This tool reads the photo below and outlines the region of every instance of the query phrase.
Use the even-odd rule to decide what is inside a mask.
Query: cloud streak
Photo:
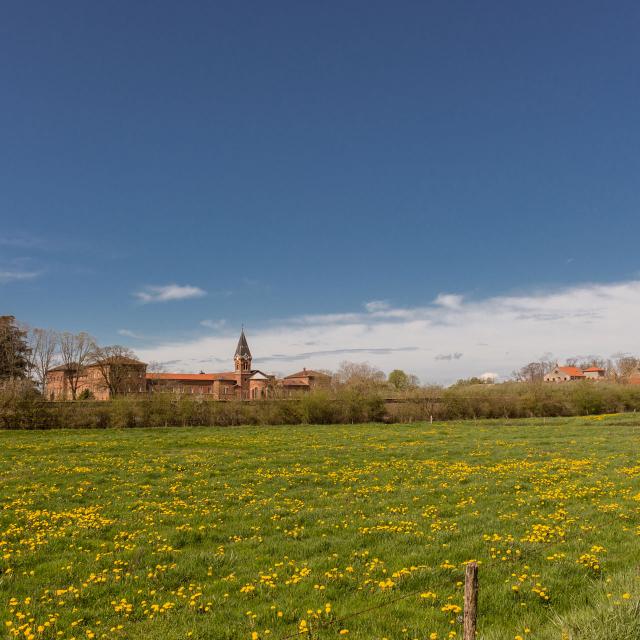
[[[148,338],[141,334],[135,332],[131,330],[123,328],[118,330],[117,334],[124,337],[131,338],[139,340],[144,340]]]
[[[25,233],[20,233],[11,235],[4,234],[0,234],[0,246],[3,246],[19,248],[32,248],[41,246],[43,244],[41,238]]]
[[[8,270],[7,270],[0,270],[0,282],[1,284],[19,281],[30,280],[36,278],[41,275],[41,271]]]
[[[199,324],[204,327],[218,331],[222,329],[227,324],[225,319],[216,320],[208,319],[203,319]]]
[[[435,360],[445,361],[458,360],[463,357],[463,353],[459,352],[455,352],[453,353],[443,354],[439,354],[435,356]]]
[[[256,366],[269,370],[271,366],[297,365],[298,360],[306,360],[309,367],[335,369],[343,359],[366,360],[388,372],[397,367],[418,375],[423,382],[449,383],[459,378],[491,372],[503,377],[508,376],[512,370],[543,355],[561,360],[576,353],[597,353],[607,357],[617,352],[640,353],[640,335],[636,329],[640,314],[640,279],[610,284],[584,284],[551,291],[538,291],[517,295],[505,295],[471,300],[453,293],[444,293],[425,305],[413,307],[395,307],[388,303],[353,312],[298,316],[270,322],[268,326],[254,329],[247,327],[247,333]],[[190,362],[211,353],[211,371],[219,369],[219,361],[228,358],[230,365],[239,327],[211,336],[162,344],[139,351],[146,360],[177,361],[176,370],[191,370]],[[300,345],[313,345],[313,350],[301,350]]]
[[[197,286],[170,284],[161,286],[147,286],[142,290],[133,294],[142,304],[166,302],[204,297],[207,293]]]

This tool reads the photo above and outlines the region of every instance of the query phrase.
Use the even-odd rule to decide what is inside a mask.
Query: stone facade
[[[280,383],[287,395],[298,392],[306,392],[321,388],[328,388],[331,383],[331,378],[328,374],[304,368],[303,370],[285,377]]]

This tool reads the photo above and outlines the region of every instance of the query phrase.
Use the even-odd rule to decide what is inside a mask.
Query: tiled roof
[[[236,381],[236,375],[232,372],[224,372],[226,373],[208,374],[169,373],[147,373],[146,378],[150,380],[163,380],[186,381],[207,381],[211,382],[215,380],[225,380]]]
[[[286,376],[285,379],[294,378],[317,377],[318,376],[331,377],[326,374],[313,370],[307,369],[303,369],[303,370],[293,374]]]
[[[576,367],[572,366],[562,366],[558,367],[560,371],[574,377],[584,377],[582,370]]]
[[[78,367],[77,366],[76,364],[64,365],[66,364],[62,364],[57,366],[50,369],[49,368],[49,372],[74,370]]]
[[[146,366],[146,364],[134,358],[130,358],[125,356],[111,356],[100,361],[105,364],[117,364],[141,366]],[[75,363],[71,363],[70,365],[61,364],[49,370],[50,372],[55,371],[60,371],[75,370],[79,366]],[[94,367],[98,366],[96,362],[89,362],[84,365],[84,368]]]
[[[282,382],[283,386],[291,386],[310,387],[309,382],[304,382],[298,379],[291,379],[285,378]]]
[[[593,366],[595,367],[590,367],[583,370],[583,372],[603,372],[606,370],[603,368],[597,367]]]

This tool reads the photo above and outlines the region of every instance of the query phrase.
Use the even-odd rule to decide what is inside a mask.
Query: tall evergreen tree
[[[20,328],[17,323],[14,316],[6,315],[8,316],[0,316],[0,380],[15,379],[22,379],[27,377],[29,368],[30,349],[27,342],[27,331]]]

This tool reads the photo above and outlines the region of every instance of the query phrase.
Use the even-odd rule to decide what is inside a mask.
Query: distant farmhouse
[[[604,380],[607,375],[605,369],[595,366],[583,369],[573,366],[562,366],[556,365],[553,370],[544,376],[544,381],[558,383],[579,380]]]
[[[147,364],[128,358],[116,358],[86,365],[78,373],[77,368],[60,366],[53,369],[47,374],[46,397],[51,400],[64,400],[72,398],[71,381],[76,378],[76,397],[84,395],[100,400],[106,400],[117,394],[168,392],[205,396],[214,400],[257,400],[275,396],[289,395],[329,386],[332,378],[325,373],[305,369],[281,379],[252,368],[252,355],[243,329],[234,355],[234,371],[219,373],[158,373],[146,372]],[[117,386],[111,383],[114,378],[118,380]]]

